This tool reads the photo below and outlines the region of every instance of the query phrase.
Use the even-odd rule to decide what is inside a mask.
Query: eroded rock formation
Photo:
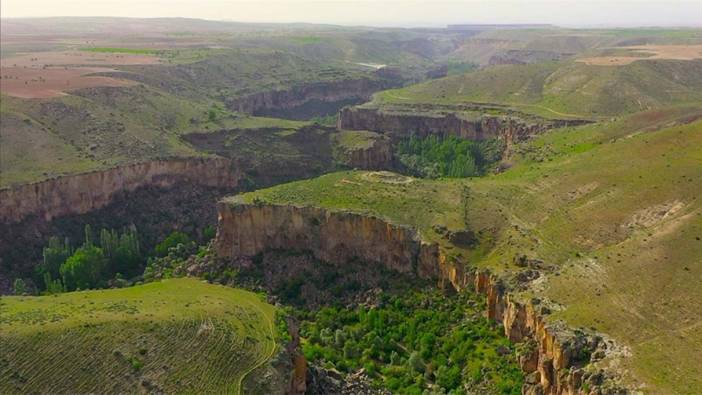
[[[110,203],[116,194],[146,186],[169,187],[181,182],[186,181],[205,186],[220,187],[235,187],[240,179],[230,160],[219,158],[175,158],[137,163],[118,167],[62,177],[0,190],[0,222],[9,223],[19,222],[29,216],[39,216],[47,221],[56,217],[74,214],[81,214],[101,208]]]
[[[582,120],[548,120],[542,119],[530,121],[514,116],[481,115],[474,119],[460,117],[456,111],[423,111],[419,109],[411,113],[408,108],[401,111],[388,111],[370,107],[345,107],[340,111],[338,125],[339,129],[360,130],[367,130],[394,135],[400,137],[407,137],[411,135],[424,136],[432,134],[445,136],[450,135],[473,140],[481,140],[491,138],[502,138],[508,143],[522,140],[552,128],[580,124],[587,122]]]
[[[620,389],[605,390],[601,386],[604,375],[600,372],[593,373],[584,368],[590,361],[590,353],[603,344],[600,337],[571,330],[547,322],[538,302],[517,300],[509,291],[500,278],[488,272],[466,268],[462,263],[449,261],[437,244],[423,243],[416,231],[408,227],[394,224],[380,218],[353,213],[312,207],[243,204],[235,201],[223,201],[218,204],[219,226],[214,246],[217,256],[229,260],[251,256],[270,250],[280,249],[309,251],[318,258],[342,266],[351,259],[360,259],[370,264],[377,264],[402,273],[413,273],[422,278],[437,279],[443,284],[459,290],[469,287],[487,296],[487,316],[503,324],[506,336],[513,341],[534,343],[534,348],[520,357],[520,365],[529,378],[524,388],[524,393],[565,394],[599,393],[620,393]]]
[[[378,134],[378,138],[374,139],[366,146],[349,149],[338,149],[337,159],[347,166],[358,169],[373,170],[389,170],[395,168],[395,161],[393,144],[390,139]]]
[[[290,88],[260,92],[236,97],[226,100],[226,104],[231,110],[251,114],[268,114],[268,110],[277,110],[290,109],[302,106],[309,102],[317,101],[319,103],[341,103],[349,101],[367,101],[374,92],[396,86],[399,82],[388,79],[372,78],[360,78],[356,79],[347,79],[325,82],[318,82],[297,85]]]

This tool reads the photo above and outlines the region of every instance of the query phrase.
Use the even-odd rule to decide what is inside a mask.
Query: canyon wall
[[[336,158],[345,165],[352,168],[368,170],[390,170],[395,168],[395,161],[393,145],[390,139],[381,136],[375,139],[366,146],[357,148],[345,149],[341,148],[337,150]]]
[[[98,170],[86,173],[64,176],[43,181],[0,190],[0,222],[9,223],[19,222],[30,216],[38,216],[47,221],[60,216],[85,213],[105,206],[110,203],[116,194],[147,186],[167,188],[184,181],[204,186],[234,188],[240,179],[237,171],[230,160],[221,158],[172,158],[131,164],[104,170]]]
[[[528,122],[517,117],[505,116],[482,115],[475,119],[465,119],[460,117],[453,112],[400,112],[384,111],[377,108],[355,107],[345,107],[339,112],[338,128],[352,130],[367,130],[394,135],[401,137],[407,137],[412,134],[422,137],[427,135],[434,134],[445,136],[450,135],[473,140],[480,140],[501,137],[508,143],[523,140],[552,128],[585,123],[581,120],[544,120]]]
[[[422,242],[417,232],[406,226],[392,224],[381,218],[340,211],[332,211],[320,208],[276,205],[257,205],[223,201],[218,204],[219,226],[214,246],[216,255],[227,260],[251,256],[274,249],[308,251],[318,258],[341,266],[355,258],[403,273],[413,273],[424,279],[437,279],[443,284],[459,290],[469,287],[487,297],[487,313],[490,318],[502,323],[506,336],[514,342],[532,341],[536,347],[521,356],[519,362],[528,379],[523,392],[529,394],[584,394],[621,393],[617,390],[608,391],[600,389],[603,379],[602,373],[594,374],[584,368],[588,363],[592,349],[602,346],[601,339],[547,323],[537,302],[532,301],[524,302],[517,300],[509,293],[502,280],[486,271],[469,270],[461,263],[448,261],[437,245]]]
[[[314,82],[307,84],[301,84],[290,88],[260,92],[228,99],[225,102],[228,108],[235,111],[251,114],[267,114],[266,110],[273,110],[290,109],[302,106],[309,102],[328,103],[346,102],[350,100],[365,101],[369,99],[372,93],[398,85],[399,81],[384,79],[358,78],[324,82]]]

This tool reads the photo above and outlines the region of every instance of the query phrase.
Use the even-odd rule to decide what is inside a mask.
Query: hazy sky
[[[548,23],[573,26],[648,26],[654,25],[702,26],[702,0],[465,0],[411,1],[391,0],[260,0],[256,1],[248,0],[0,0],[1,17],[53,16],[119,16],[142,17],[184,17],[251,22],[306,22],[390,26],[438,26],[451,23]]]

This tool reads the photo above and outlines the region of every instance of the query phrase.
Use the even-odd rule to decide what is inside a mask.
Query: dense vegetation
[[[102,288],[109,286],[124,286],[131,283],[125,279],[141,279],[143,270],[153,261],[166,258],[171,254],[182,259],[196,252],[197,244],[185,233],[178,231],[173,232],[154,247],[152,252],[146,253],[141,250],[138,233],[135,227],[127,228],[120,232],[112,229],[102,229],[96,238],[90,226],[86,225],[83,243],[75,249],[68,240],[52,236],[43,250],[43,261],[35,270],[34,282],[38,292],[53,294],[69,291]],[[20,295],[35,292],[21,277],[13,282],[14,294]],[[203,240],[206,242],[214,236],[214,227],[207,227],[203,232]]]
[[[400,162],[413,175],[430,178],[447,177],[457,178],[478,176],[484,174],[490,165],[498,161],[502,155],[503,145],[501,140],[493,139],[482,141],[473,141],[451,136],[443,138],[436,135],[432,135],[422,138],[413,136],[398,143],[397,151]]]
[[[37,277],[43,280],[44,290],[50,293],[102,287],[107,286],[107,280],[114,278],[130,277],[139,274],[144,259],[140,249],[137,231],[133,228],[118,232],[114,230],[102,229],[97,239],[94,235],[91,228],[88,224],[85,228],[85,239],[81,246],[73,250],[68,239],[62,240],[52,237],[43,251],[43,263],[37,267]]]
[[[363,368],[375,384],[390,389],[393,393],[420,394],[429,387],[440,393],[458,394],[469,393],[521,394],[522,374],[515,361],[515,352],[495,324],[481,315],[484,302],[474,294],[468,293],[448,297],[435,290],[410,292],[399,296],[383,296],[377,307],[362,306],[352,309],[332,307],[323,308],[314,313],[302,314],[303,322],[300,332],[304,338],[303,351],[310,361],[345,372],[351,372]]]

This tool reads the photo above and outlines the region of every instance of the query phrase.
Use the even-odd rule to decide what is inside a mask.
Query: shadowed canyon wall
[[[38,216],[48,221],[56,217],[72,214],[82,214],[102,207],[111,202],[115,194],[136,189],[144,186],[169,187],[184,181],[194,182],[202,186],[235,188],[239,180],[230,160],[219,158],[180,158],[151,161],[121,166],[110,169],[60,177],[48,180],[0,190],[0,221],[7,223],[18,222],[29,216]]]
[[[275,116],[286,118],[301,119],[307,119],[313,116],[335,113],[342,105],[367,101],[374,92],[400,85],[400,80],[360,78],[358,79],[348,79],[326,82],[315,82],[307,84],[302,84],[286,89],[265,91],[236,97],[224,101],[229,109],[236,111],[249,114]]]
[[[344,107],[339,114],[338,127],[342,129],[355,130],[367,130],[394,135],[401,137],[407,137],[413,134],[421,137],[432,134],[445,136],[450,135],[473,140],[481,140],[500,137],[509,143],[523,140],[552,128],[588,123],[582,120],[552,120],[526,121],[517,117],[503,116],[482,115],[476,119],[464,119],[452,112],[444,112],[428,113],[419,111],[415,112],[396,112],[386,111],[376,108],[352,107]]]
[[[512,297],[500,279],[486,271],[469,270],[461,263],[448,261],[436,244],[428,244],[421,241],[416,231],[408,227],[392,224],[380,218],[347,212],[331,211],[320,208],[277,205],[256,205],[225,201],[218,203],[219,226],[214,247],[217,255],[225,260],[235,260],[240,257],[250,257],[266,251],[282,249],[286,250],[309,251],[317,258],[339,265],[344,265],[352,259],[360,259],[372,265],[381,265],[401,273],[413,273],[422,278],[435,279],[458,290],[470,287],[487,296],[488,306],[487,313],[490,318],[502,323],[507,337],[514,342],[532,341],[536,348],[520,357],[520,365],[531,381],[526,384],[523,391],[528,394],[573,394],[588,393],[584,388],[596,391],[602,380],[601,376],[590,374],[584,367],[590,359],[585,351],[597,347],[600,340],[547,324],[539,306],[531,302],[520,302]]]
[[[8,292],[12,279],[18,277],[31,278],[34,266],[42,260],[42,249],[50,236],[68,237],[74,246],[82,242],[84,225],[89,224],[97,230],[104,228],[120,229],[124,227],[136,225],[144,249],[150,248],[173,230],[180,230],[195,234],[216,223],[215,202],[224,195],[237,191],[241,172],[228,158],[174,158],[132,164],[86,173],[65,176],[40,182],[0,190],[0,293]]]

